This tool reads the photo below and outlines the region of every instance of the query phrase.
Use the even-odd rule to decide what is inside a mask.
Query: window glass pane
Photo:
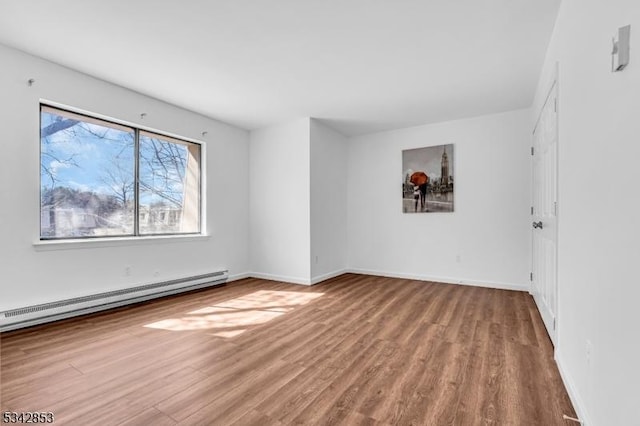
[[[200,231],[200,145],[191,143],[147,132],[140,132],[139,149],[139,234],[196,233]]]
[[[134,129],[43,106],[41,112],[41,180],[41,238],[67,238],[132,235],[134,231],[134,162]]]

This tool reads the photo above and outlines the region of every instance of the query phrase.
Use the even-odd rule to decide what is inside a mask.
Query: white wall
[[[556,357],[575,404],[588,425],[621,425],[638,424],[640,369],[640,312],[638,305],[640,294],[637,266],[640,256],[640,166],[640,3],[636,0],[587,1],[563,0],[537,92],[531,123],[543,102],[555,65],[559,61],[559,154],[558,339]],[[625,71],[616,74],[610,71],[611,40],[618,28],[631,23],[631,62]],[[586,344],[588,339],[593,345],[591,360],[587,363]]]
[[[0,245],[1,285],[0,310],[123,288],[141,284],[228,268],[231,276],[249,271],[248,244],[248,163],[248,132],[221,123],[0,45],[0,62],[2,66],[0,116],[2,132],[0,139],[2,165],[0,169]],[[41,98],[128,122],[202,141],[202,131],[210,132],[205,138],[207,178],[206,186],[208,238],[143,243],[138,241],[91,248],[47,249],[36,249],[33,244],[39,237],[39,102]],[[125,276],[125,266],[131,266],[131,276]],[[37,80],[31,88],[26,84],[29,78]],[[142,123],[140,117],[142,111],[148,114]]]
[[[311,228],[311,282],[317,282],[340,273],[346,269],[347,247],[347,138],[313,118],[311,124],[310,154],[311,198],[310,224]]]
[[[385,275],[511,288],[528,289],[530,265],[530,163],[529,154],[530,138],[528,109],[506,113],[404,129],[353,138],[349,143],[348,198],[348,260],[350,269]],[[453,213],[406,214],[402,212],[402,150],[450,143],[454,144],[455,193]]]
[[[310,284],[310,119],[304,118],[290,123],[258,130],[251,132],[249,161],[250,175],[250,240],[252,275],[259,277],[305,284]]]

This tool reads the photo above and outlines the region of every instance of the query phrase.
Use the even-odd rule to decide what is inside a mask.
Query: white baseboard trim
[[[378,276],[394,278],[407,279],[473,286],[510,290],[523,291],[528,292],[530,289],[528,285],[498,282],[461,279],[449,277],[433,276],[383,271],[352,268],[347,268],[310,278],[312,279],[256,272],[252,272],[230,276],[228,281],[232,281],[249,277],[271,280],[303,285],[313,285],[334,277],[349,273]]]
[[[308,286],[312,284],[310,279],[304,278],[294,277],[279,275],[264,273],[252,272],[247,275],[254,278],[258,278],[268,280],[277,281],[295,284],[306,285]]]
[[[339,270],[338,270],[314,277],[311,280],[311,284],[313,285],[332,278],[342,275],[350,271],[345,269],[341,269]]]
[[[434,276],[394,272],[361,269],[355,268],[350,268],[344,272],[347,272],[359,274],[380,276],[394,278],[409,279],[423,281],[428,281],[452,284],[456,284],[472,286],[492,288],[508,290],[524,291],[529,292],[529,285],[508,283],[487,281],[481,281],[448,277]]]
[[[560,357],[557,349],[553,355],[560,374],[560,375],[575,410],[578,418],[581,422],[581,426],[594,426],[589,415],[585,405],[568,373],[564,367],[564,363],[561,356]]]
[[[251,273],[247,272],[243,273],[242,273],[231,275],[228,277],[227,282],[237,281],[242,279],[249,278],[252,276]]]

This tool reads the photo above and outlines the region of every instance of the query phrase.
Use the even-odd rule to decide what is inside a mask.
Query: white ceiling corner
[[[347,136],[518,109],[530,106],[560,0],[401,0],[274,0],[268,1],[232,0],[135,1],[31,0],[0,3],[0,43],[197,112],[251,130],[304,116],[316,117]]]

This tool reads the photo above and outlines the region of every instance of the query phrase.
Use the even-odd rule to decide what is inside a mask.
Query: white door
[[[557,85],[554,81],[545,103],[540,112],[538,121],[534,130],[532,155],[533,163],[533,198],[532,221],[532,291],[534,298],[550,337],[554,345],[556,341],[557,275],[557,172],[558,134],[557,103]]]

